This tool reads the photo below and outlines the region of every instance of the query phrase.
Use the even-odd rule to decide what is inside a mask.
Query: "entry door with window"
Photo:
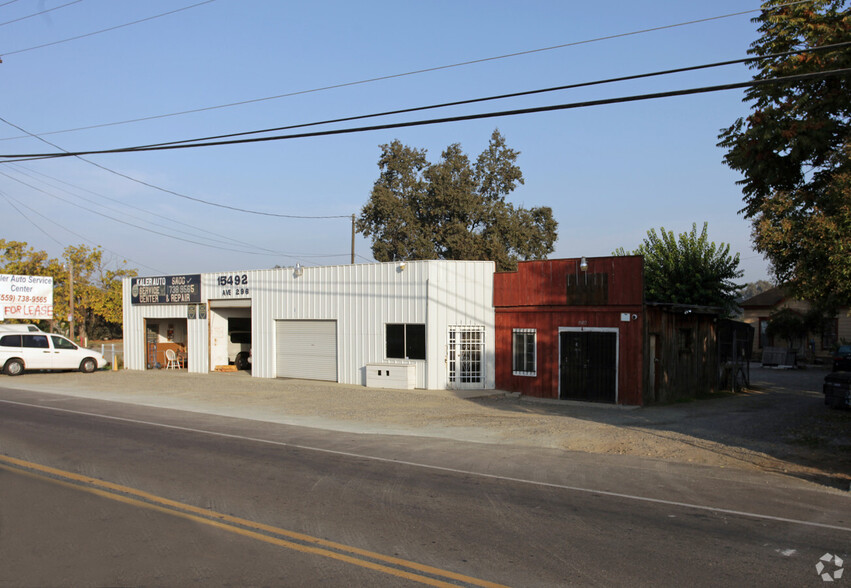
[[[478,326],[451,326],[448,333],[447,358],[449,385],[452,389],[471,388],[483,388],[485,380],[485,354],[484,327]]]
[[[615,403],[617,399],[617,332],[585,331],[568,331],[560,333],[560,399]]]

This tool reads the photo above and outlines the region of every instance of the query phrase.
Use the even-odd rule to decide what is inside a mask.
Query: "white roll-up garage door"
[[[337,381],[337,356],[336,321],[300,320],[276,320],[277,377]]]

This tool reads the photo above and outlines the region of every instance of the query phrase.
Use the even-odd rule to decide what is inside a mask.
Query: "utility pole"
[[[70,339],[75,340],[74,299],[74,270],[73,261],[68,265],[70,265],[70,297],[69,295],[70,309],[69,319],[70,325]]]
[[[351,264],[355,264],[355,214],[352,214],[352,223],[351,246]]]

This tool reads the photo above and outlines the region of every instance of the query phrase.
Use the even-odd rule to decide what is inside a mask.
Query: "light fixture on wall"
[[[579,267],[581,271],[586,272],[587,271],[589,267],[587,259],[583,256],[580,261],[580,263]]]
[[[301,265],[297,263],[294,270],[294,276],[296,277],[300,277],[304,274],[304,269]]]
[[[400,272],[405,271],[405,270],[407,266],[406,262],[402,262],[398,264],[398,269]]]

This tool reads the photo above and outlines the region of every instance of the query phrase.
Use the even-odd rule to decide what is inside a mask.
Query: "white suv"
[[[87,374],[106,366],[107,362],[101,353],[80,347],[68,339],[60,335],[37,332],[14,333],[0,332],[0,364],[4,373],[11,376],[20,375],[25,370],[79,370]]]
[[[235,365],[238,370],[243,370],[250,369],[251,365],[251,331],[230,331],[228,341],[228,362]]]

